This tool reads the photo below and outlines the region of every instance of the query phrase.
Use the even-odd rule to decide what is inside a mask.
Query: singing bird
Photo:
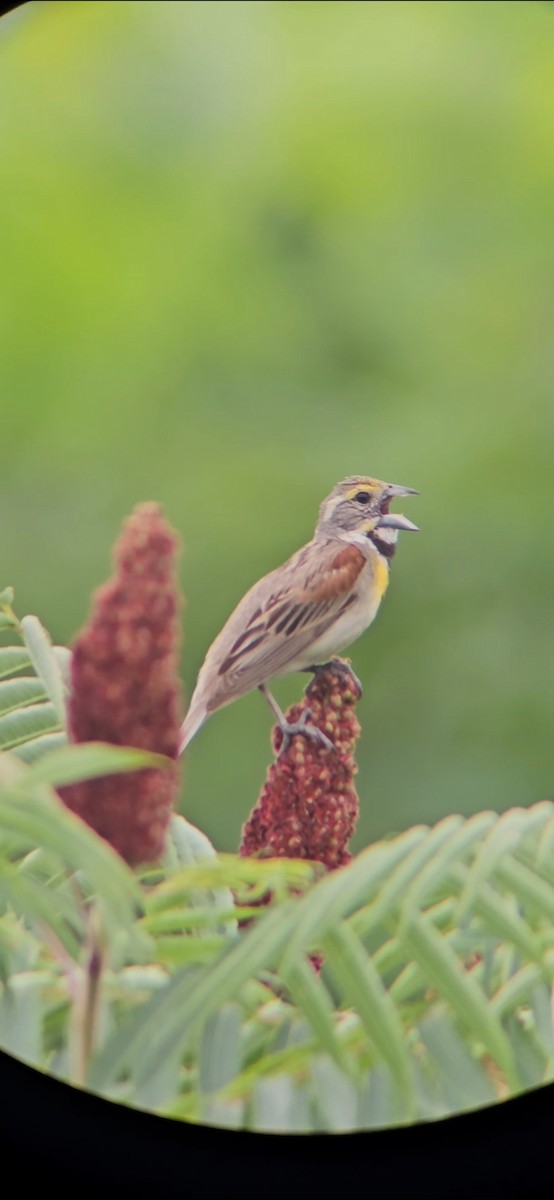
[[[210,715],[257,687],[264,694],[288,741],[297,732],[333,748],[325,733],[307,723],[309,710],[297,725],[289,724],[267,685],[275,677],[298,671],[316,672],[328,665],[328,661],[355,641],[373,621],[389,582],[390,563],[395,551],[399,531],[417,531],[418,527],[402,514],[388,511],[392,498],[418,494],[414,489],[388,483],[366,476],[352,476],[337,484],[321,505],[314,538],[280,566],[259,580],[243,597],[212,644],[205,657],[182,729],[179,750],[180,754]]]

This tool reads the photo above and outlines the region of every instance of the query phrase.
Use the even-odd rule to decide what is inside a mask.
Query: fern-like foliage
[[[153,765],[153,756],[109,745],[49,746],[31,762],[21,762],[22,735],[9,752],[0,754],[0,1044],[10,1052],[65,1079],[126,1103],[189,1120],[238,1128],[278,1131],[351,1130],[431,1119],[499,1099],[554,1078],[552,986],[554,975],[554,806],[546,800],[527,810],[447,817],[432,828],[418,826],[366,849],[345,868],[324,875],[317,864],[281,859],[261,861],[216,853],[203,834],[175,815],[164,863],[143,873],[133,872],[103,840],[61,804],[54,787],[83,778]],[[29,649],[24,618],[19,676],[43,688],[28,704],[55,704],[56,687]],[[61,733],[59,729],[34,734],[30,742]],[[11,710],[20,715],[30,706],[21,702]]]
[[[13,610],[13,589],[7,588],[0,592],[0,751],[13,750],[22,760],[30,762],[66,743],[65,729],[66,723],[65,700],[68,683],[70,651],[64,647],[53,647],[46,631],[35,616],[26,616],[20,622]]]

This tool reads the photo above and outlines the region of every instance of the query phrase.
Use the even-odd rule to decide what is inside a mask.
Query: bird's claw
[[[364,691],[360,680],[353,670],[349,662],[339,658],[334,658],[327,663],[315,665],[306,669],[313,673],[315,680],[322,672],[330,672],[347,683],[353,683],[359,692],[360,699]],[[307,686],[304,694],[308,694],[313,680]]]
[[[293,723],[286,723],[280,726],[282,733],[282,742],[277,757],[281,757],[288,749],[294,736],[301,735],[331,751],[335,749],[333,742],[316,726],[306,724],[312,715],[310,709],[305,709],[297,722]]]

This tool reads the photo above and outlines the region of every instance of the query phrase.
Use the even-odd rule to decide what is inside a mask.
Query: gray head
[[[389,504],[394,497],[419,494],[414,489],[392,484],[366,476],[351,476],[337,484],[321,505],[316,533],[349,538],[349,533],[353,540],[360,541],[363,537],[373,540],[374,536],[385,543],[395,543],[398,530],[417,531],[418,527],[402,514],[389,513]]]

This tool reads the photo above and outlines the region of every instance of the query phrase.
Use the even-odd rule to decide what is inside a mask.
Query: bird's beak
[[[377,525],[404,531],[418,531],[418,527],[406,517],[402,514],[384,512],[380,517]],[[400,485],[388,484],[385,495],[388,509],[388,502],[390,498],[402,496],[417,495],[417,490]]]
[[[402,497],[410,495],[418,495],[419,493],[417,490],[399,485],[389,484],[386,490],[388,497]]]
[[[401,513],[388,513],[381,515],[377,523],[377,527],[385,527],[405,531],[419,531],[419,527]]]

